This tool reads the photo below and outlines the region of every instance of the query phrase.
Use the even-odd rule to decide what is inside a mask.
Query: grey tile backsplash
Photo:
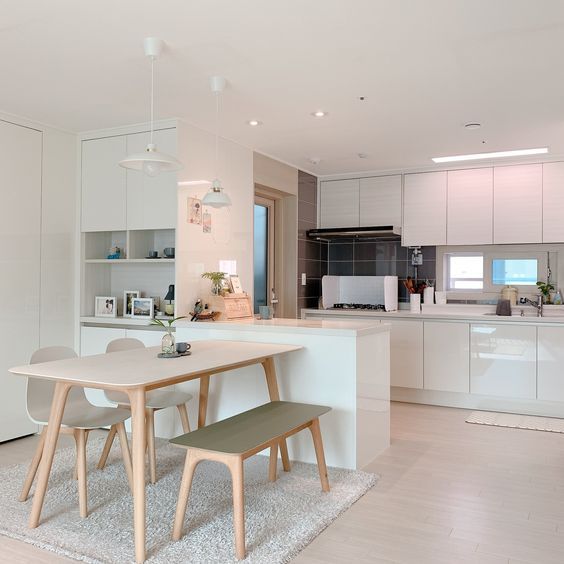
[[[394,275],[399,277],[398,291],[400,301],[407,302],[408,296],[403,283],[407,276],[414,276],[415,270],[411,263],[411,250],[401,246],[399,242],[385,242],[367,239],[355,240],[332,241],[328,246],[328,274],[337,275],[375,276]],[[418,280],[436,279],[436,247],[422,247],[423,259],[423,264],[418,267]]]
[[[313,241],[307,238],[306,234],[307,230],[317,228],[317,178],[299,170],[298,175],[298,264],[297,297],[298,316],[302,308],[317,308],[321,290],[321,277],[328,273],[328,243]],[[301,284],[301,273],[306,273],[306,286]]]

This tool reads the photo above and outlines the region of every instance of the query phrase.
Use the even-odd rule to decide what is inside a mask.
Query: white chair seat
[[[158,410],[170,407],[174,407],[178,405],[186,403],[194,397],[191,394],[174,390],[166,389],[164,390],[154,390],[147,393],[145,404],[147,408]],[[121,392],[106,391],[106,396],[108,399],[121,405],[130,405],[129,398],[127,395]]]
[[[113,425],[122,422],[131,417],[131,413],[129,410],[110,407],[98,407],[92,406],[91,410],[76,409],[73,405],[69,405],[65,410],[62,422],[62,426],[72,428],[90,430]],[[39,424],[47,425],[50,411],[50,407],[46,406],[43,408],[36,409],[34,413],[34,418]]]

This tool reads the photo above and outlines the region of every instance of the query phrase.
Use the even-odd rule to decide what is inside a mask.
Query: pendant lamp
[[[180,170],[183,166],[174,156],[158,151],[153,139],[154,129],[154,67],[155,61],[162,51],[163,41],[157,38],[152,37],[144,39],[144,48],[145,54],[151,61],[151,88],[150,111],[150,138],[145,152],[128,155],[126,158],[119,162],[119,165],[127,169],[141,171],[153,178],[163,172],[171,172]]]
[[[219,143],[219,103],[220,95],[224,90],[226,82],[225,78],[220,76],[214,76],[210,78],[210,85],[212,92],[215,96],[216,100],[215,133],[215,150],[214,171],[215,177],[209,192],[207,192],[202,200],[202,204],[216,208],[226,207],[231,205],[231,200],[222,187],[221,182],[218,178],[218,171],[219,167],[218,163]]]

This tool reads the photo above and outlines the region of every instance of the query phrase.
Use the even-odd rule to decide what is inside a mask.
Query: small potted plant
[[[175,340],[174,336],[172,332],[173,325],[175,321],[185,318],[185,316],[181,316],[173,319],[165,320],[166,324],[160,319],[152,319],[150,324],[159,326],[165,329],[165,334],[162,339],[161,346],[161,352],[164,354],[174,354],[176,349],[175,348]]]
[[[537,281],[536,285],[542,296],[544,304],[550,304],[551,300],[550,298],[550,294],[555,288],[553,284],[548,281],[545,283],[541,281]]]
[[[212,283],[212,287],[211,291],[213,295],[221,295],[226,274],[227,273],[221,272],[204,272],[201,276],[206,279],[209,279]]]

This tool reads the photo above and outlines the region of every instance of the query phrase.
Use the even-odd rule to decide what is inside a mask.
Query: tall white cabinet
[[[544,163],[542,175],[543,179],[543,207],[542,211],[543,223],[543,242],[564,242],[564,162],[554,162],[552,163]]]
[[[25,398],[26,382],[24,378],[8,374],[8,368],[28,361],[33,351],[39,347],[40,321],[41,198],[42,168],[42,132],[0,120],[0,191],[2,202],[0,209],[0,234],[3,242],[0,283],[1,293],[4,298],[0,323],[0,366],[2,389],[0,396],[0,442],[36,432],[37,427],[29,421],[25,408]]]

